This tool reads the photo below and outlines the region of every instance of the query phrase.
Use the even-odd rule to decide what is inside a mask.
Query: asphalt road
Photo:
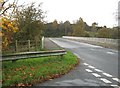
[[[91,45],[86,43],[76,42],[78,41],[69,40],[61,38],[51,38],[52,41],[57,44],[63,48],[72,52],[80,58],[80,66],[78,67],[67,75],[64,76],[60,78],[50,81],[44,82],[46,83],[39,84],[36,86],[59,86],[57,85],[62,86],[69,85],[69,86],[73,85],[71,86],[113,86],[117,88],[118,88],[118,85],[120,82],[118,75],[119,75],[118,72],[119,68],[118,67],[118,51],[106,48],[104,48],[100,46]]]

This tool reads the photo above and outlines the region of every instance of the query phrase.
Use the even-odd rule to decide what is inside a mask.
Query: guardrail
[[[24,59],[33,58],[40,57],[51,56],[55,56],[60,55],[61,56],[67,53],[66,52],[65,50],[55,50],[53,51],[43,51],[31,52],[27,52],[17,53],[6,55],[2,55],[2,59],[0,61],[13,61],[13,62],[17,60]]]

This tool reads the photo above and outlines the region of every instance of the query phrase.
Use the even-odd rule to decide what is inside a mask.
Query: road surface
[[[72,52],[80,58],[80,65],[77,67],[72,71],[68,74],[60,78],[54,79],[55,80],[44,82],[46,83],[39,84],[36,86],[113,86],[117,88],[118,88],[120,81],[118,77],[118,51],[101,47],[101,46],[90,45],[90,44],[78,42],[77,41],[69,40],[61,38],[51,38],[50,40],[57,44],[63,48]]]

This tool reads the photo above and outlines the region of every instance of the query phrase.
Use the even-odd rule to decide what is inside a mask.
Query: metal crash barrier
[[[66,52],[65,50],[54,50],[52,51],[43,51],[31,52],[27,52],[17,53],[6,55],[2,55],[2,59],[0,59],[0,61],[13,61],[13,62],[17,60],[24,59],[35,58],[39,57],[52,56],[62,56],[67,53]]]

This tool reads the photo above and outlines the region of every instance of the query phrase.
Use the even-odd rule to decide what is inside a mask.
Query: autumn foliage
[[[12,4],[7,5],[9,6],[4,6],[4,2],[5,3],[7,2],[3,0],[0,0],[0,36],[2,39],[2,49],[6,49],[10,42],[11,42],[13,34],[16,32],[17,32],[18,28],[17,29],[17,25],[15,21],[16,20],[12,20],[14,19],[8,15],[6,15],[7,12],[6,11],[14,5]]]
[[[12,39],[13,34],[16,32],[17,32],[18,28],[17,29],[17,25],[15,21],[16,20],[11,20],[5,17],[1,17],[1,22],[2,24],[0,26],[2,29],[0,32],[1,32],[2,42],[2,48],[5,49],[11,41]]]

